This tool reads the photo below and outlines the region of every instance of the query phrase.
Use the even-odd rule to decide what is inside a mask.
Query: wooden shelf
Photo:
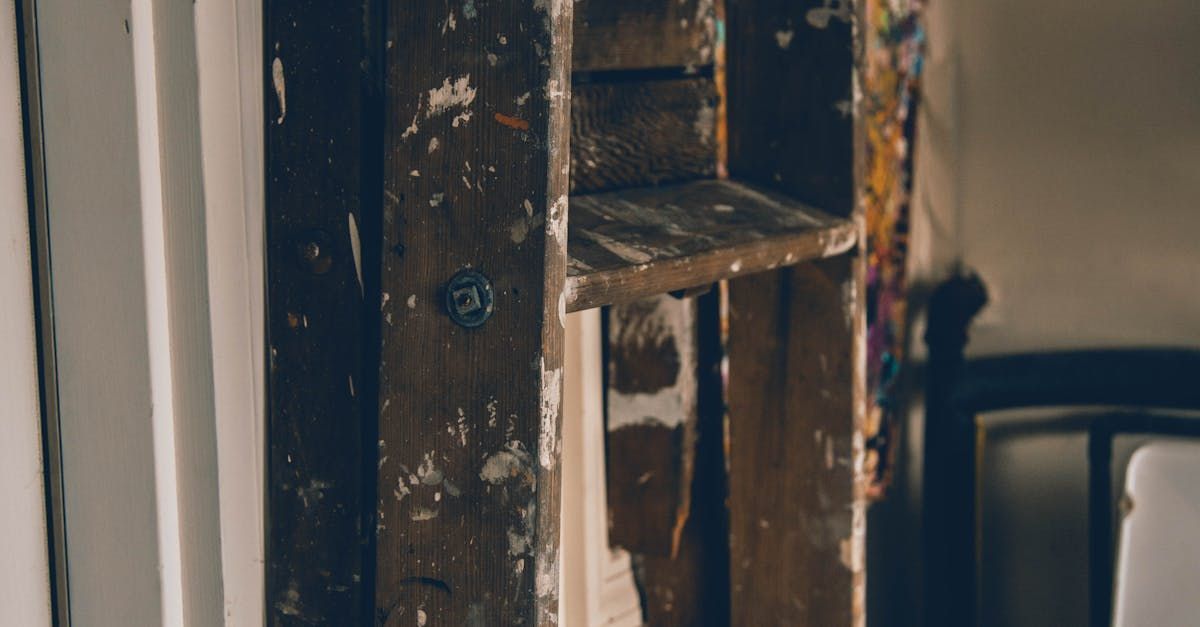
[[[729,278],[843,253],[854,246],[857,237],[854,222],[828,214],[787,197],[734,181],[706,180],[683,184],[570,197],[566,310],[577,311],[698,286]]]

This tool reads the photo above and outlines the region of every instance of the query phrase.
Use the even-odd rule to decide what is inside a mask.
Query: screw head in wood
[[[296,244],[297,254],[301,262],[311,273],[319,275],[328,272],[333,263],[328,235],[324,232],[319,230],[311,230],[302,234]]]
[[[473,328],[483,325],[493,313],[494,290],[491,281],[481,273],[471,270],[462,270],[452,277],[445,289],[445,303],[447,314],[457,324],[466,328]]]

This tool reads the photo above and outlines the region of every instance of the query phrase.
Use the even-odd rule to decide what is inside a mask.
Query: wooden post
[[[270,0],[265,9],[266,212],[268,383],[268,454],[266,555],[267,622],[272,625],[335,623],[369,624],[371,596],[362,582],[370,575],[364,555],[370,540],[370,501],[364,467],[375,459],[364,438],[365,421],[363,391],[371,387],[364,361],[367,320],[377,320],[377,303],[369,301],[363,277],[364,242],[375,242],[364,229],[378,214],[378,205],[364,201],[364,168],[379,158],[368,153],[371,114],[364,103],[373,67],[364,25],[370,21],[372,1],[321,4],[302,0]]]
[[[745,624],[865,625],[865,574],[866,478],[864,474],[865,380],[864,256],[861,246],[844,256],[729,281],[728,404],[729,504],[733,617]],[[852,86],[854,43],[850,2],[841,0],[729,0],[728,45],[729,175],[778,189],[833,214],[861,220],[855,196],[856,165]]]
[[[514,0],[454,3],[394,0],[387,7],[383,194],[381,300],[381,359],[379,368],[376,619],[379,625],[468,625],[553,624],[557,622],[560,420],[566,246],[571,27],[571,2],[564,0]],[[458,325],[446,310],[460,308],[472,316],[488,289],[494,297],[489,318],[474,329]],[[453,276],[474,271],[468,291],[445,293]]]

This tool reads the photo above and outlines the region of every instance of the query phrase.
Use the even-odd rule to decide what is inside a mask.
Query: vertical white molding
[[[226,627],[259,627],[264,621],[264,449],[263,303],[262,88],[261,2],[248,0],[214,0],[196,4],[196,44],[199,74],[200,114],[208,239],[207,244],[219,474],[225,621]]]
[[[40,432],[40,417],[30,241],[26,187],[15,15],[12,4],[0,8],[0,356],[0,464],[0,495],[5,503],[0,509],[0,615],[1,625],[49,626],[51,622],[48,553]]]
[[[592,309],[566,316],[564,373],[562,545],[560,624],[570,627],[635,627],[641,625],[641,608],[628,551],[611,549],[609,544],[605,457],[603,354],[600,309]]]
[[[72,618],[86,625],[217,625],[223,622],[220,520],[214,389],[193,3],[150,0],[38,0],[52,290],[54,294],[68,570]]]
[[[151,0],[138,0],[131,3],[131,20],[136,101],[138,153],[145,282],[145,293],[149,367],[152,410],[153,455],[160,568],[161,624],[165,627],[183,626],[182,560],[179,533],[177,476],[175,454],[174,403],[171,374],[167,292],[167,269],[164,230],[162,175],[159,159],[160,150],[155,45]]]

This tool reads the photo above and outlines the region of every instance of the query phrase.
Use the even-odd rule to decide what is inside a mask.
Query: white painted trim
[[[623,550],[612,550],[609,544],[605,460],[603,361],[600,309],[592,309],[570,315],[566,317],[563,429],[563,473],[562,550],[560,623],[568,627],[635,627],[641,625],[642,614],[629,554]]]
[[[28,205],[26,196],[24,151],[15,16],[12,4],[0,9],[0,356],[0,476],[0,554],[0,625],[49,626],[51,622],[48,549],[41,447],[41,435]]]
[[[68,570],[72,617],[91,625],[216,625],[223,622],[220,519],[213,371],[193,4],[150,0],[38,0],[52,290],[54,294]]]
[[[214,0],[196,4],[196,29],[202,145],[208,241],[207,249],[219,471],[225,621],[226,627],[257,627],[264,623],[264,473],[265,429],[263,307],[263,171],[261,2],[249,0]]]

